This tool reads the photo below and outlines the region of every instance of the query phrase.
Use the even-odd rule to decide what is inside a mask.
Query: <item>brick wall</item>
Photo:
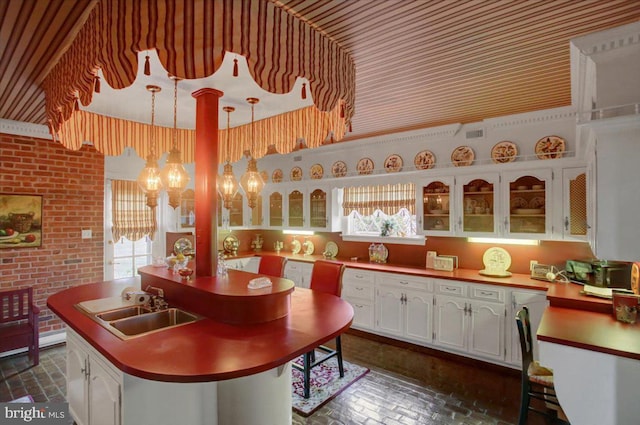
[[[43,207],[42,232],[42,246],[37,248],[20,248],[0,249],[0,288],[30,286],[34,288],[36,304],[41,308],[40,319],[40,333],[61,329],[64,325],[45,305],[48,296],[66,288],[103,280],[104,157],[92,147],[84,146],[78,151],[72,151],[53,141],[19,136],[0,134],[0,193],[30,194],[42,195]],[[81,229],[91,229],[92,239],[81,239]]]

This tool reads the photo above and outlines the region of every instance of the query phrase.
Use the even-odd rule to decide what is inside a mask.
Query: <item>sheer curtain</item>
[[[113,226],[112,230],[114,241],[118,241],[121,237],[125,237],[131,241],[136,241],[147,235],[153,240],[157,229],[156,208],[150,208],[146,206],[146,201],[145,194],[140,190],[136,181],[120,180],[111,180],[112,198],[112,218]]]

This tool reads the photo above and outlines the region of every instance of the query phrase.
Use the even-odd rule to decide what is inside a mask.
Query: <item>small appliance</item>
[[[570,280],[599,287],[631,289],[631,271],[632,263],[620,261],[600,260],[568,260],[566,263],[566,269],[567,275]]]

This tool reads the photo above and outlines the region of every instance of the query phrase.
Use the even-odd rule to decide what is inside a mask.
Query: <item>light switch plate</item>
[[[81,230],[81,235],[82,239],[90,239],[92,236],[92,230],[90,229],[86,229]]]

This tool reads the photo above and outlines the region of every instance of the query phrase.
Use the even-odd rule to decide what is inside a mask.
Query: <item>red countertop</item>
[[[123,372],[145,379],[172,382],[205,382],[236,378],[269,370],[295,358],[316,346],[330,340],[350,327],[353,316],[353,309],[348,303],[334,296],[297,287],[292,293],[290,313],[285,317],[265,323],[246,325],[236,325],[223,323],[207,318],[188,324],[123,341],[73,306],[82,301],[118,296],[126,286],[136,286],[135,279],[123,279],[108,282],[89,284],[67,289],[52,295],[47,302],[48,307],[98,351]]]

